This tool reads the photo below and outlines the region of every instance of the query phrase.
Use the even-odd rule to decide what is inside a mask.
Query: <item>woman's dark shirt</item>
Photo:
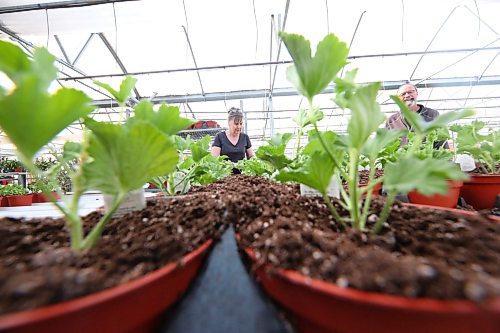
[[[221,152],[220,155],[224,155],[228,156],[230,161],[236,163],[240,160],[243,160],[246,156],[246,150],[251,148],[251,144],[248,134],[240,133],[238,141],[236,145],[233,145],[228,138],[224,131],[217,134],[212,145],[213,146],[221,148]]]

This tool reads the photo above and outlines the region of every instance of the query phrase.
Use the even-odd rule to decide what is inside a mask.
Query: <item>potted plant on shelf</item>
[[[299,198],[294,210],[290,196],[272,203],[273,207],[260,207],[261,214],[248,224],[239,226],[242,245],[253,260],[256,275],[268,293],[293,314],[293,320],[300,332],[469,332],[473,331],[496,332],[500,324],[499,275],[496,265],[500,227],[478,215],[394,204],[395,195],[416,189],[423,194],[446,193],[448,179],[465,179],[464,175],[456,165],[431,158],[420,159],[416,156],[418,145],[412,146],[394,162],[386,163],[383,177],[376,179],[372,170],[366,187],[358,187],[358,170],[361,156],[373,157],[402,133],[379,128],[385,119],[376,100],[380,85],[376,83],[360,86],[354,83],[354,72],[348,72],[343,79],[335,76],[346,63],[347,46],[331,34],[318,44],[315,57],[311,57],[310,45],[302,36],[279,33],[295,63],[287,71],[287,77],[308,100],[313,111],[313,100],[331,81],[335,81],[336,101],[339,106],[351,110],[346,136],[330,132],[321,132],[313,119],[314,133],[303,151],[307,162],[300,169],[285,168],[276,176],[278,180],[300,182],[316,189],[322,194],[324,205],[316,199]],[[472,114],[470,110],[445,113],[430,123],[423,123],[394,95],[394,100],[415,129],[415,141],[420,143],[429,131],[444,127],[450,122]],[[326,190],[330,180],[337,172],[348,182],[348,191],[341,190],[341,200],[330,200]],[[382,181],[389,194],[385,200],[372,200],[371,189]],[[493,251],[482,248],[472,254],[472,262],[463,263],[463,254],[479,247],[483,244],[493,247]],[[444,292],[437,284],[452,285],[456,294]],[[448,252],[458,244],[461,248],[452,259]],[[344,162],[348,169],[341,168]]]
[[[477,165],[477,169],[469,173],[470,179],[465,182],[461,190],[461,195],[467,203],[472,205],[476,209],[490,209],[495,207],[497,198],[500,194],[500,130],[486,129],[484,122],[476,120],[467,125],[455,125],[451,126],[451,130],[457,133],[456,146],[457,153],[462,154],[467,154],[473,157]]]
[[[196,210],[186,202],[177,202],[178,217],[166,203],[160,201],[152,203],[142,211],[132,212],[118,219],[111,218],[129,191],[139,188],[153,176],[166,174],[174,168],[178,159],[171,136],[188,125],[190,121],[181,117],[178,108],[160,108],[157,113],[149,102],[142,101],[134,107],[135,116],[126,120],[123,124],[100,123],[88,117],[93,108],[88,97],[82,91],[63,87],[51,95],[47,91],[58,70],[53,63],[55,58],[42,48],[36,49],[31,60],[20,48],[0,40],[0,70],[14,82],[15,86],[11,91],[0,90],[0,127],[16,147],[19,159],[34,176],[55,181],[56,173],[41,170],[32,161],[36,153],[66,127],[80,119],[86,128],[82,143],[66,142],[60,164],[77,159],[79,163],[71,173],[74,193],[66,203],[58,202],[50,192],[44,192],[63,215],[63,219],[40,219],[21,222],[5,218],[0,225],[2,237],[0,264],[4,266],[0,275],[0,331],[81,332],[100,330],[108,332],[151,331],[162,311],[172,304],[187,287],[197,272],[213,238],[220,232],[219,219],[223,208],[208,211],[197,202]],[[112,207],[103,214],[96,212],[84,217],[78,216],[79,200],[87,189],[96,189],[112,196]],[[134,79],[126,78],[117,91],[101,83],[121,104],[125,102],[135,83]],[[15,262],[15,271],[4,269]],[[188,224],[183,224],[186,218],[191,219]],[[20,255],[26,259],[19,263]]]
[[[44,203],[50,201],[44,193],[50,193],[56,200],[60,200],[60,195],[57,193],[61,191],[60,190],[57,184],[53,181],[52,181],[45,177],[40,177],[33,182],[28,185],[28,189],[33,195],[33,203]]]
[[[29,193],[28,189],[27,189],[20,185],[16,184],[8,184],[6,185],[0,186],[0,196],[5,197],[7,201],[7,206],[11,207],[20,206],[32,206],[33,195]]]

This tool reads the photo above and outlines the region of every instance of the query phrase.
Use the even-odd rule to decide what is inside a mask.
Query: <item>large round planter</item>
[[[31,194],[27,195],[19,195],[7,196],[8,204],[10,207],[21,206],[31,206],[32,204],[33,196],[34,195]]]
[[[446,332],[461,333],[498,333],[500,329],[500,297],[479,305],[471,301],[463,300],[441,300],[426,298],[415,299],[340,287],[335,284],[305,276],[295,271],[276,268],[259,264],[252,249],[244,248],[245,252],[253,263],[254,273],[262,286],[271,297],[291,313],[291,320],[298,332],[305,333],[421,333],[442,333]],[[493,222],[500,222],[500,218],[490,217]],[[475,213],[460,211],[466,215]]]
[[[457,206],[460,195],[460,190],[463,185],[463,181],[448,181],[448,192],[443,195],[437,194],[429,196],[424,195],[417,191],[412,191],[408,193],[408,198],[411,203],[426,205],[444,207],[449,208],[453,208]]]
[[[465,182],[461,190],[461,196],[465,199],[466,203],[471,205],[477,210],[494,208],[497,195],[500,195],[500,174],[488,175],[481,175],[469,174],[470,180]]]
[[[212,242],[209,240],[192,252],[183,257],[179,262],[169,264],[138,279],[101,292],[69,301],[33,310],[0,316],[0,332],[11,332],[22,333],[35,332],[39,333],[94,332],[119,333],[146,332],[154,332],[161,320],[163,312],[183,294],[199,270]]]

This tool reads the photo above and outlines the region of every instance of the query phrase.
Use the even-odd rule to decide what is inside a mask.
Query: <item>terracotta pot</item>
[[[8,200],[6,196],[0,196],[0,207],[9,207]]]
[[[376,185],[372,190],[372,197],[374,197],[380,195],[380,192],[382,188],[382,183],[380,183]],[[357,186],[359,187],[364,187],[361,185],[361,184]]]
[[[119,286],[73,300],[33,310],[0,316],[0,332],[23,332],[52,333],[81,332],[102,332],[111,333],[154,332],[163,317],[163,312],[183,294],[199,270],[212,242],[209,240],[192,252],[183,257],[179,262],[169,264],[164,267],[135,280]]]
[[[31,206],[32,204],[33,196],[34,195],[31,194],[27,195],[19,195],[7,196],[8,204],[10,207],[21,206]]]
[[[426,205],[444,207],[449,208],[453,208],[457,206],[460,195],[460,190],[463,185],[463,181],[448,181],[448,190],[447,194],[443,195],[437,194],[429,196],[424,195],[417,191],[412,191],[408,193],[408,198],[411,203]]]
[[[43,193],[34,193],[33,196],[33,203],[43,203],[50,202],[49,198]],[[58,193],[56,192],[52,192],[52,194],[58,201],[60,198],[60,197]]]
[[[461,190],[461,196],[465,199],[466,203],[472,205],[477,210],[495,208],[496,196],[500,194],[500,174],[488,175],[481,175],[469,174],[470,180],[465,182]]]
[[[246,247],[245,251],[254,264],[256,277],[269,295],[292,314],[291,319],[298,332],[305,333],[423,333],[442,333],[446,332],[461,333],[481,332],[486,333],[498,333],[500,326],[500,297],[479,305],[471,301],[463,300],[440,300],[427,298],[413,299],[404,297],[364,291],[348,288],[342,288],[333,283],[307,277],[295,271],[274,268],[271,272],[268,265],[258,265],[252,249]],[[496,222],[500,222],[500,218],[491,218]],[[474,213],[461,211],[466,215]]]
[[[372,197],[374,197],[380,195],[382,188],[382,183],[378,183],[372,190]],[[343,186],[346,191],[348,191],[348,185],[344,183]],[[367,186],[364,184],[358,184],[358,188],[361,188]],[[367,195],[364,192],[363,197]]]

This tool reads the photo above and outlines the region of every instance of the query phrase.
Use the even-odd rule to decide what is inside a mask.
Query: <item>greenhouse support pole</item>
[[[248,132],[248,124],[246,112],[244,110],[244,103],[242,99],[240,99],[240,109],[244,116],[244,127],[245,133]]]
[[[274,134],[274,110],[273,105],[272,96],[269,96],[268,110],[269,114],[270,124],[270,136],[272,137]]]

